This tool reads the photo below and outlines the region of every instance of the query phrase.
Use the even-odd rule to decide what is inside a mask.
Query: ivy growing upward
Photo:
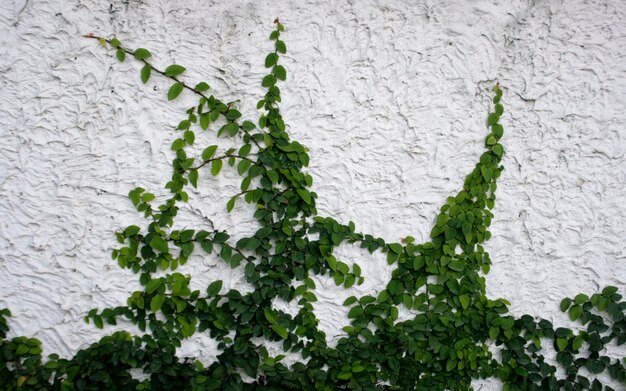
[[[140,337],[117,331],[66,360],[53,354],[43,361],[40,341],[30,337],[7,338],[9,310],[0,310],[0,385],[7,390],[377,390],[470,390],[472,379],[500,378],[506,390],[612,390],[594,377],[604,371],[617,384],[626,384],[624,361],[604,354],[607,343],[626,343],[626,304],[616,287],[607,287],[590,297],[584,294],[562,300],[560,309],[586,327],[577,332],[528,315],[516,317],[509,314],[506,300],[486,297],[484,276],[492,263],[482,244],[489,239],[497,181],[503,169],[502,89],[496,84],[483,154],[457,194],[450,196],[441,208],[427,243],[417,243],[410,235],[401,243],[389,243],[374,235],[359,232],[351,221],[348,225],[316,213],[317,194],[311,190],[313,178],[304,171],[310,162],[306,147],[290,138],[280,111],[281,93],[278,84],[288,78],[279,58],[288,50],[282,38],[285,29],[277,19],[269,38],[275,48],[264,58],[268,74],[261,80],[266,92],[256,106],[262,113],[258,119],[246,120],[234,103],[225,103],[211,92],[208,83],[189,84],[184,77],[186,69],[174,63],[163,70],[153,67],[148,49],[130,50],[118,40],[88,35],[114,51],[119,62],[134,57],[140,64],[143,84],[156,75],[172,81],[166,99],[175,100],[182,92],[197,95],[197,105],[188,109],[178,127],[180,134],[170,145],[175,154],[170,179],[165,185],[170,197],[157,205],[154,194],[141,187],[131,190],[128,197],[145,219],[145,224],[127,226],[116,235],[120,245],[111,255],[121,267],[137,275],[143,288],[129,295],[126,305],[90,311],[85,319],[99,328],[122,321],[137,325],[143,333]],[[342,243],[354,243],[371,252],[381,251],[395,268],[386,286],[381,286],[378,295],[352,296],[344,301],[350,322],[335,347],[329,345],[312,308],[316,299],[313,275],[329,275],[339,287],[349,288],[364,281],[359,264],[348,265],[333,254]],[[239,193],[229,196],[225,206],[229,211],[249,205],[260,228],[252,235],[234,241],[225,230],[173,228],[180,206],[188,201],[188,189],[198,187],[231,166],[242,178]],[[223,289],[222,280],[215,279],[203,290],[191,290],[190,277],[179,272],[193,253],[204,253],[219,257],[231,267],[243,269],[250,292]],[[182,341],[201,332],[218,341],[218,358],[208,366],[175,355]],[[237,141],[238,148],[223,149],[218,145],[206,146],[200,156],[189,156],[185,150],[196,142],[196,133],[210,131]],[[278,342],[284,352],[301,358],[292,365],[283,364],[284,355],[271,356],[262,341]],[[560,372],[545,360],[542,351],[547,345],[555,349]],[[298,303],[295,315],[276,309],[274,300]],[[399,311],[412,313],[410,320],[398,321]]]

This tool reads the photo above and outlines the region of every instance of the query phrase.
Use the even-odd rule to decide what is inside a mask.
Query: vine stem
[[[188,85],[177,78],[178,77],[168,75],[163,71],[155,67],[151,64],[145,59],[137,60],[151,67],[151,69],[158,73],[179,83],[185,88],[203,97],[208,100],[209,97],[202,92]],[[89,38],[99,40],[103,40],[112,46],[111,40],[103,37],[91,34],[87,34],[82,37]],[[113,46],[117,49],[119,49],[130,55],[134,57],[135,51],[126,48],[120,45],[116,46]]]
[[[210,98],[201,91],[188,85],[174,76],[168,75],[163,71],[157,68],[150,63],[145,59],[137,59],[135,56],[135,51],[124,47],[121,45],[113,46],[110,39],[99,36],[98,36],[91,33],[83,35],[84,38],[94,39],[100,41],[104,40],[106,42],[117,49],[121,50],[128,54],[133,56],[136,59],[146,65],[159,74],[172,80],[182,85],[186,89],[208,100]],[[252,141],[257,147],[260,151],[262,149],[258,142],[251,137],[251,134],[240,126],[243,132],[250,136]],[[230,102],[227,107],[229,107],[234,102]]]
[[[196,170],[201,168],[207,164],[213,161],[226,159],[227,158],[231,158],[231,157],[249,161],[253,163],[253,164],[257,164],[257,162],[253,160],[243,156],[237,155],[233,155],[227,154],[229,155],[226,155],[202,161],[204,162],[197,167],[193,167],[187,170]]]

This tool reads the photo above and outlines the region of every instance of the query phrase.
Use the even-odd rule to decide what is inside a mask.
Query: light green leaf
[[[567,347],[568,341],[566,338],[557,338],[557,346],[559,351],[563,351]]]
[[[463,309],[467,309],[469,307],[470,301],[469,297],[466,295],[460,295],[459,298],[459,300],[461,304]]]
[[[158,294],[153,297],[150,304],[151,311],[154,313],[158,312],[161,308],[165,301],[165,296],[160,294]]]
[[[227,211],[230,212],[231,212],[234,207],[236,200],[238,197],[236,196],[232,196],[227,203]]]
[[[251,162],[248,160],[241,160],[238,165],[237,170],[239,175],[243,175],[248,170],[251,165]]]
[[[276,324],[278,323],[278,319],[277,318],[269,308],[265,308],[264,310],[264,314],[267,321],[271,324]]]
[[[150,78],[151,72],[152,67],[149,65],[147,64],[143,66],[141,70],[141,79],[144,84],[146,84]]]
[[[297,192],[304,201],[307,204],[311,204],[311,196],[309,192],[305,189],[304,189],[300,188],[302,189],[297,189]]]
[[[217,145],[212,145],[214,146],[210,146],[205,149],[202,154],[202,159],[204,160],[208,160],[212,158],[218,148]]]
[[[156,235],[154,235],[151,240],[149,244],[152,248],[162,253],[168,253],[169,249],[168,242],[161,237]]]
[[[142,48],[138,48],[135,52],[134,55],[136,59],[141,60],[151,57],[151,53],[146,49]]]
[[[211,173],[213,176],[217,176],[219,173],[222,167],[223,163],[221,159],[219,159],[213,161],[211,167]]]
[[[288,332],[282,325],[278,324],[272,324],[271,327],[281,338],[286,339],[288,338]]]
[[[582,307],[576,304],[570,308],[568,313],[571,320],[574,321],[578,319],[581,315],[583,311]]]
[[[189,180],[191,184],[192,184],[194,188],[197,188],[198,172],[196,169],[194,169],[189,172]]]
[[[176,76],[182,74],[186,69],[185,67],[175,64],[168,66],[165,70],[166,77],[167,76]]]
[[[200,82],[195,86],[195,90],[198,91],[202,92],[206,91],[211,87],[205,82]]]
[[[146,293],[151,294],[157,290],[162,284],[162,280],[160,279],[151,279],[146,285]]]
[[[172,85],[169,90],[167,96],[168,100],[173,100],[177,97],[179,96],[183,89],[183,85],[182,84],[177,82]]]
[[[403,248],[401,244],[395,243],[390,243],[388,246],[391,251],[396,254],[402,254],[403,252]]]
[[[124,50],[120,49],[119,48],[116,52],[116,58],[121,62],[123,62],[125,60],[126,54]]]

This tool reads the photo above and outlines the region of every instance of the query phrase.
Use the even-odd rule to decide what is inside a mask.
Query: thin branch
[[[168,78],[175,81],[180,84],[186,89],[193,92],[198,95],[208,100],[210,98],[202,92],[186,84],[182,81],[177,78],[178,77],[168,75],[163,71],[157,68],[151,64],[145,59],[139,59],[137,60],[148,66],[153,70],[159,74]],[[99,40],[103,40],[112,46],[110,38],[109,39],[91,34],[87,34],[82,37],[89,38]],[[135,51],[126,48],[120,45],[116,46],[113,46],[117,49],[121,50],[130,55],[135,56]],[[249,136],[260,151],[262,148],[252,136],[249,131],[245,130],[240,125],[240,129]],[[229,107],[234,102],[230,102],[228,106]]]

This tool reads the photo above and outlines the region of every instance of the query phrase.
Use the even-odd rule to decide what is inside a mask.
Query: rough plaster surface
[[[357,228],[395,242],[410,234],[421,240],[427,237],[439,206],[458,189],[482,152],[491,87],[498,80],[504,88],[505,171],[500,180],[491,240],[487,245],[494,263],[487,279],[488,295],[509,299],[513,313],[539,315],[560,325],[573,326],[557,306],[562,297],[582,292],[590,293],[610,283],[623,288],[626,281],[626,187],[626,130],[626,2],[620,1],[292,1],[216,2],[196,0],[183,2],[158,1],[0,0],[0,306],[13,310],[12,334],[32,335],[43,340],[45,352],[69,355],[104,335],[81,319],[89,309],[120,304],[137,286],[136,277],[119,269],[109,256],[117,229],[144,222],[125,195],[139,185],[163,196],[172,156],[169,146],[184,110],[195,101],[186,93],[173,104],[164,102],[168,83],[155,77],[144,87],[139,80],[139,65],[131,60],[120,64],[94,41],[79,37],[85,33],[115,34],[129,47],[149,47],[160,67],[175,62],[187,66],[186,81],[206,80],[223,100],[241,99],[240,108],[246,118],[256,119],[255,103],[262,95],[263,57],[272,47],[267,38],[277,15],[286,26],[288,82],[282,84],[284,116],[291,136],[309,147],[320,214],[356,222]],[[237,191],[237,175],[227,172],[216,180],[205,174],[178,222],[179,226],[227,228],[237,237],[254,229],[251,209],[241,203],[230,215],[225,212],[226,196]],[[330,339],[336,339],[347,320],[341,301],[351,294],[320,276],[316,312]],[[392,273],[382,257],[345,246],[337,251],[343,260],[363,265],[366,284],[351,289],[361,294],[379,291]],[[225,268],[218,260],[196,257],[185,267],[199,288],[215,278],[225,279],[226,286],[242,288],[242,273]],[[209,361],[214,353],[208,338],[187,343],[183,352]],[[210,144],[215,135],[208,133],[198,137],[197,144]]]

